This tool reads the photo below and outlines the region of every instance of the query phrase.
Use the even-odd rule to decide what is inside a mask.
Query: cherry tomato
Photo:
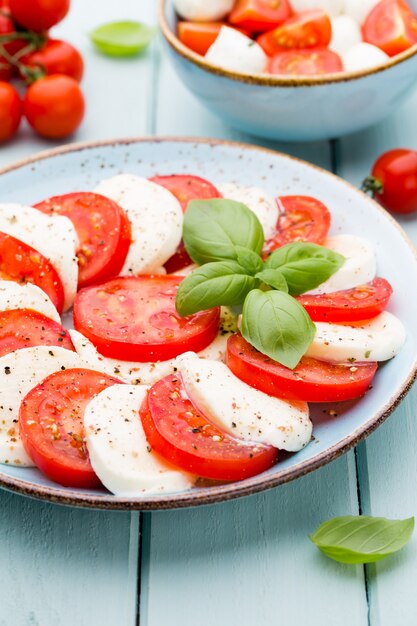
[[[381,205],[388,210],[394,213],[405,214],[417,211],[417,151],[406,149],[395,149],[382,154],[376,161],[372,169],[372,175],[364,180],[362,186],[362,190],[371,192]]]
[[[278,452],[276,448],[262,444],[254,444],[232,437],[210,422],[210,418],[201,413],[187,396],[180,377],[175,375],[164,378],[152,386],[140,410],[140,414],[144,430],[150,446],[168,461],[184,470],[205,478],[220,480],[240,480],[253,476],[269,469],[277,460]]]
[[[39,68],[43,72],[48,75],[61,74],[71,77],[77,81],[81,81],[84,70],[84,63],[81,55],[75,47],[68,43],[60,40],[48,39],[43,47],[36,51],[21,57],[20,62],[31,69]]]
[[[330,42],[332,32],[330,18],[323,10],[317,9],[315,10],[307,11],[297,14],[290,18],[283,24],[274,30],[261,35],[257,40],[268,56],[272,56],[281,51],[289,49],[299,48],[326,47]]]
[[[205,22],[203,23],[182,21],[178,23],[178,36],[181,42],[196,53],[204,56],[217,37],[223,24],[220,22]]]
[[[14,20],[21,26],[29,30],[38,32],[42,32],[47,30],[62,20],[68,12],[70,7],[70,0],[9,0],[9,7]]]
[[[373,9],[367,17],[362,29],[364,41],[378,47],[390,56],[394,56],[406,50],[417,43],[417,16],[413,14],[408,5],[404,0],[382,0]]]
[[[217,335],[220,316],[220,308],[208,310],[183,318],[178,315],[175,308],[175,295],[183,277],[158,275],[156,276],[120,277],[98,286],[85,288],[77,294],[74,304],[74,322],[76,329],[83,333],[96,347],[101,354],[114,358],[144,362],[170,359],[188,350],[198,352],[211,343]]]
[[[326,48],[306,48],[304,49],[290,50],[277,53],[270,60],[267,69],[271,74],[278,75],[303,76],[317,76],[344,71],[341,59],[337,54]]]
[[[64,215],[73,222],[79,241],[79,248],[77,252],[79,267],[79,286],[84,287],[113,277],[119,274],[124,264],[131,242],[131,230],[130,223],[125,213],[119,205],[107,198],[98,194],[82,192],[53,197],[34,206],[43,213]]]
[[[6,82],[0,82],[0,144],[10,139],[16,132],[20,123],[22,115],[22,105],[19,94],[13,86]]]
[[[49,376],[26,395],[21,405],[19,416],[19,425],[21,437],[26,451],[40,470],[53,481],[68,487],[97,487],[101,484],[90,463],[85,441],[83,418],[85,407],[95,396],[108,387],[121,382],[119,380],[102,373],[84,369],[69,369],[57,372]]]
[[[10,353],[15,350],[35,346],[57,346],[70,350],[74,350],[69,334],[60,324],[40,313],[36,311],[28,309],[21,309],[19,310],[9,310],[0,312],[0,357]]]
[[[13,36],[16,32],[15,24],[12,20],[6,6],[6,11],[2,11],[0,14],[0,36]],[[23,39],[11,39],[11,40],[2,44],[6,52],[12,57],[18,53],[21,49],[27,46],[27,42]],[[8,59],[0,54],[0,74],[1,80],[10,80],[13,73],[13,69]]]
[[[291,16],[292,11],[288,0],[237,0],[236,4],[228,19],[231,24],[239,26],[252,32],[259,32],[272,29],[278,26]]]
[[[236,376],[253,387],[270,395],[290,400],[301,400],[309,402],[335,402],[355,399],[364,395],[368,390],[377,369],[377,363],[338,364],[321,361],[304,356],[294,370],[289,369],[259,352],[252,346],[238,333],[228,338],[227,353],[227,365]]]
[[[29,123],[39,135],[52,139],[63,139],[74,133],[82,121],[85,109],[84,97],[76,80],[65,75],[58,74],[39,79],[28,88],[24,100],[24,113]]]
[[[389,282],[382,278],[375,278],[372,282],[347,290],[325,294],[315,295],[301,295],[297,299],[307,311],[313,321],[336,322],[345,322],[358,321],[368,319],[375,317],[385,310],[392,294],[393,290]]]

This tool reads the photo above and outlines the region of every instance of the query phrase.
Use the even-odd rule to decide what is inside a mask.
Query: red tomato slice
[[[57,346],[70,350],[74,350],[72,342],[66,329],[56,322],[36,311],[28,309],[23,309],[19,310],[0,311],[0,357],[5,355],[15,350],[36,346]]]
[[[278,75],[303,76],[316,76],[339,72],[343,71],[343,65],[341,59],[337,54],[326,48],[320,48],[318,47],[284,51],[277,53],[269,62],[267,69],[271,74]]]
[[[52,374],[28,393],[22,402],[19,415],[20,432],[25,449],[39,469],[52,480],[67,487],[95,487],[101,484],[90,463],[85,441],[83,418],[85,407],[95,396],[109,386],[120,383],[120,381],[105,374],[85,369],[70,369]]]
[[[255,388],[272,396],[290,400],[301,400],[309,402],[335,402],[355,399],[364,395],[368,390],[377,369],[377,363],[356,363],[351,365],[330,363],[303,356],[300,362],[294,370],[287,368],[259,352],[237,333],[229,337],[227,349],[227,363],[232,372],[243,381]]]
[[[259,32],[271,29],[279,25],[291,16],[291,7],[288,0],[237,0],[234,8],[229,17],[230,23],[246,29],[252,32]]]
[[[42,255],[31,247],[9,235],[0,233],[0,278],[3,280],[12,280],[19,283],[31,283],[37,286],[47,294],[57,309],[59,313],[62,313],[64,302],[64,292],[62,283],[57,272],[51,263]]]
[[[72,221],[77,233],[80,243],[77,253],[79,265],[79,286],[84,287],[116,276],[122,268],[128,252],[131,241],[131,227],[127,216],[120,206],[111,200],[98,194],[87,192],[80,192],[53,197],[35,205],[37,209],[45,213],[62,215],[67,217]]]
[[[157,276],[121,277],[98,286],[83,289],[78,293],[74,303],[74,320],[75,328],[84,334],[104,356],[126,360],[145,362],[170,359],[186,351],[200,351],[212,342],[217,335],[220,317],[220,307],[182,318],[175,310],[175,295],[183,277],[158,275]]]
[[[363,40],[380,48],[390,56],[394,56],[406,50],[417,43],[417,16],[412,13],[407,3],[402,0],[382,0],[373,9],[367,17],[362,29],[363,36]]]
[[[332,32],[330,19],[326,12],[320,9],[316,9],[297,14],[290,18],[283,24],[277,28],[258,37],[257,41],[265,51],[267,55],[272,56],[281,51],[291,49],[325,47],[330,43]]]
[[[150,446],[168,461],[184,470],[205,478],[216,480],[235,481],[245,479],[267,470],[276,462],[278,453],[276,448],[262,444],[254,444],[232,437],[218,428],[196,408],[187,396],[180,376],[173,375],[164,378],[152,386],[140,410],[140,414],[144,430]]]
[[[264,253],[270,253],[276,249],[286,244],[301,241],[315,243],[321,245],[325,243],[331,222],[331,214],[325,205],[317,199],[307,196],[281,196],[277,201],[279,212],[279,216],[276,227],[277,231],[274,237],[266,242],[264,248]]]
[[[216,39],[220,31],[221,27],[226,24],[222,22],[194,22],[180,21],[178,24],[178,36],[181,42],[196,53],[204,56]],[[236,29],[248,36],[251,34],[243,29],[242,29]]]
[[[382,278],[376,278],[371,282],[352,289],[327,294],[313,295],[303,295],[296,298],[305,308],[313,321],[336,322],[346,322],[359,321],[374,318],[386,309],[393,290],[389,282]]]

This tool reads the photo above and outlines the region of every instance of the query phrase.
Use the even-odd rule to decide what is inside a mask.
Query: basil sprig
[[[194,262],[201,266],[183,280],[179,287],[176,298],[176,307],[179,314],[185,316],[220,305],[238,306],[243,305],[241,332],[244,338],[259,351],[289,368],[295,368],[313,340],[316,329],[304,308],[292,297],[313,289],[325,281],[344,264],[344,257],[321,246],[299,242],[284,246],[276,251],[264,262],[261,256],[264,240],[263,229],[256,215],[242,203],[224,199],[190,201],[184,219],[183,237],[186,250]]]
[[[360,563],[364,564],[378,561],[400,550],[407,544],[411,537],[414,529],[414,517],[401,520],[390,520],[385,518],[362,516],[345,516],[331,519],[323,523],[310,537],[311,541],[328,557],[341,563],[356,564]]]

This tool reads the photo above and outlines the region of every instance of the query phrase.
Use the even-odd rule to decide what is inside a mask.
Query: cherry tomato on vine
[[[15,26],[7,10],[0,13],[0,36],[10,36],[11,40],[3,43],[3,47],[7,54],[11,56],[14,55],[27,45],[26,41],[22,39],[13,39],[16,31]],[[13,68],[10,62],[4,55],[0,54],[0,80],[8,81],[12,78],[13,72]]]
[[[18,128],[22,117],[22,105],[19,94],[13,86],[6,82],[0,82],[0,143],[4,142],[11,138],[14,135]]]
[[[37,32],[42,32],[47,30],[62,20],[68,12],[70,7],[70,0],[9,0],[10,10],[13,18],[18,24],[27,29]]]
[[[71,77],[80,82],[82,78],[84,70],[84,63],[81,55],[75,47],[68,43],[60,40],[48,39],[42,48],[21,57],[20,62],[32,70],[38,68],[47,75],[62,74]]]
[[[417,211],[417,151],[409,149],[394,149],[383,154],[378,158],[373,167],[371,176],[365,179],[362,186],[363,190],[371,193],[382,206],[393,213],[405,214]]]

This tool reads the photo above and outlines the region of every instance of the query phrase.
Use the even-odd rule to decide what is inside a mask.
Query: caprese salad
[[[383,64],[392,57],[417,44],[417,17],[406,0],[280,0],[276,3],[260,0],[173,0],[179,18],[177,31],[179,39],[190,49],[206,58],[209,62],[231,71],[251,74],[264,73],[276,75],[309,76],[364,70]]]
[[[35,466],[50,479],[67,487],[88,488],[103,486],[116,495],[129,497],[188,489],[202,480],[237,481],[261,473],[278,462],[282,451],[295,453],[310,443],[313,428],[308,403],[358,399],[368,392],[379,363],[397,355],[406,339],[402,322],[386,309],[393,291],[388,281],[378,275],[374,247],[364,238],[346,234],[329,236],[331,213],[319,199],[305,196],[280,196],[276,200],[259,188],[213,183],[192,175],[156,176],[150,180],[130,174],[121,174],[101,182],[96,189],[52,197],[31,206],[0,204],[0,463],[21,466]],[[72,310],[73,323],[63,326],[62,313],[68,320]]]

